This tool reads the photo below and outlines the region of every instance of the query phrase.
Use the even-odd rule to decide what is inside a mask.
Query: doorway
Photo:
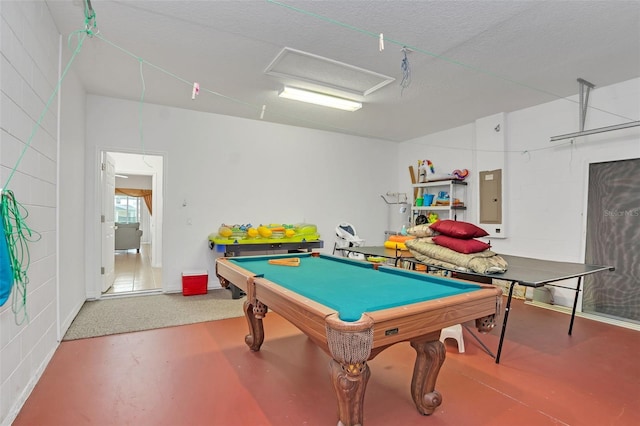
[[[101,155],[103,164],[113,163],[113,178],[103,170],[108,167],[102,166],[102,217],[113,219],[103,221],[103,268],[101,297],[130,295],[141,293],[158,293],[162,291],[162,243],[163,181],[163,156],[155,155],[105,151]],[[113,265],[110,273],[108,265]],[[112,228],[111,237],[108,228]]]

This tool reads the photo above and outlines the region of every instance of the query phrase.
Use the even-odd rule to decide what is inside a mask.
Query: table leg
[[[245,293],[245,292],[240,289],[240,288],[231,283],[227,280],[219,275],[217,275],[218,278],[222,287],[227,289],[231,291],[232,293],[232,299],[238,299],[246,294]]]
[[[373,343],[373,320],[365,314],[360,320],[353,322],[342,322],[337,314],[332,314],[325,318],[327,337],[327,343],[332,359],[330,363],[330,371],[332,383],[336,393],[338,404],[339,426],[350,426],[363,425],[363,414],[364,396],[370,373],[367,361],[370,357]]]
[[[572,335],[572,330],[577,306],[578,298],[581,287],[582,276],[581,275],[578,279],[576,290],[573,306],[568,335]]]
[[[245,336],[245,342],[252,351],[259,351],[264,339],[264,331],[262,319],[266,314],[268,308],[260,302],[256,302],[255,306],[247,300],[243,303],[243,308],[249,329],[249,334]]]
[[[502,329],[497,352],[495,359],[495,364],[499,364],[501,353],[503,343],[506,330],[507,324],[512,298],[513,290],[515,285],[515,281],[512,281],[510,284],[509,292],[506,306],[505,311]]]
[[[232,294],[232,299],[238,299],[245,295],[245,292],[243,291],[238,287],[230,283],[228,288],[231,290]]]
[[[417,351],[416,359],[411,386],[411,393],[415,404],[419,412],[424,415],[430,415],[442,402],[442,397],[440,393],[435,390],[435,385],[439,371],[445,359],[446,350],[442,342],[439,341],[440,331],[427,335],[427,340],[411,341],[411,346]]]
[[[365,391],[370,375],[370,370],[365,360],[355,364],[345,364],[332,359],[330,362],[330,372],[333,386],[337,396],[338,402],[339,426],[349,426],[362,425],[363,419],[363,408]]]
[[[462,325],[476,341],[484,350],[488,355],[495,359],[496,357],[493,353],[479,338],[467,325],[463,324]]]

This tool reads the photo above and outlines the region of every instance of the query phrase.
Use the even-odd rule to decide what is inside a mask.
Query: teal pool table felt
[[[230,258],[232,262],[256,275],[337,311],[342,321],[357,321],[363,313],[398,307],[420,302],[443,298],[481,289],[479,285],[457,281],[442,277],[395,268],[385,267],[374,269],[374,265],[366,262],[331,256],[312,256],[308,254],[298,254],[290,256],[258,256]],[[300,266],[296,267],[268,264],[268,260],[285,257],[300,257]]]

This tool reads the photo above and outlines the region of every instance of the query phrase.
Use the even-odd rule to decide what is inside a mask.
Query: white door
[[[115,240],[114,236],[115,228],[114,220],[115,184],[115,162],[112,156],[105,152],[103,155],[101,178],[102,194],[101,219],[102,231],[102,277],[101,292],[107,291],[114,281],[115,276],[114,272],[115,258],[114,254],[115,250]]]

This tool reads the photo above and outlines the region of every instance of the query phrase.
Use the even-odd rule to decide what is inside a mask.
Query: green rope
[[[30,263],[29,248],[27,243],[39,241],[41,236],[38,232],[34,231],[27,226],[25,220],[29,214],[24,206],[17,201],[13,192],[7,189],[25,154],[30,147],[37,132],[40,127],[45,116],[61,87],[63,81],[76,57],[81,50],[85,37],[94,35],[91,27],[95,28],[94,15],[85,19],[85,29],[76,31],[69,35],[67,44],[70,48],[72,39],[76,35],[77,42],[72,55],[65,67],[53,91],[47,101],[44,108],[36,122],[23,148],[0,191],[0,218],[3,222],[5,230],[10,264],[13,274],[12,299],[12,310],[14,314],[16,324],[20,325],[29,320],[26,304],[27,300],[27,287],[29,280],[27,273]]]
[[[144,59],[130,51],[114,43],[100,34],[96,34],[96,38],[100,39],[112,47],[137,60],[146,65],[191,87],[193,86],[193,82],[185,79]],[[234,98],[212,90],[202,86],[200,86],[200,92],[204,93],[205,92],[224,99],[249,108],[256,111],[257,115],[262,111],[262,105],[257,105]],[[304,117],[290,114],[284,114],[271,110],[269,114],[288,118],[292,118],[305,123],[312,125],[322,126],[326,129],[334,131],[346,132],[345,130],[339,127],[329,125],[311,120]],[[138,109],[142,109],[140,105]],[[140,102],[142,102],[142,95]]]
[[[85,0],[85,8],[84,12],[85,16],[85,30],[90,36],[92,32],[91,28],[97,28],[96,15],[91,5],[90,0]]]
[[[3,187],[3,188],[7,188],[24,156],[27,150],[30,146],[36,133],[41,126],[43,120],[53,101],[56,97],[63,81],[75,58],[80,51],[85,37],[83,36],[79,36],[77,46],[73,53],[62,74],[38,119],[32,129],[31,133],[28,138],[21,153],[18,158],[15,165],[11,171]],[[73,33],[68,37],[70,38],[76,33]],[[86,36],[86,31],[84,35]]]
[[[113,47],[128,55],[157,70],[191,87],[193,86],[193,81],[189,81],[171,72],[145,60],[132,52],[112,42],[104,37],[100,34],[96,34],[96,37]],[[257,106],[223,94],[212,90],[201,87],[200,91],[209,93],[214,95],[254,109],[258,112],[261,110],[261,106]]]
[[[1,215],[5,231],[9,254],[10,263],[13,273],[12,310],[14,314],[16,324],[21,325],[25,320],[28,321],[28,315],[26,307],[27,291],[27,287],[29,280],[27,273],[29,267],[30,261],[28,242],[34,242],[40,240],[41,235],[28,227],[25,222],[28,212],[16,199],[12,191],[8,190],[3,190],[0,201]]]

